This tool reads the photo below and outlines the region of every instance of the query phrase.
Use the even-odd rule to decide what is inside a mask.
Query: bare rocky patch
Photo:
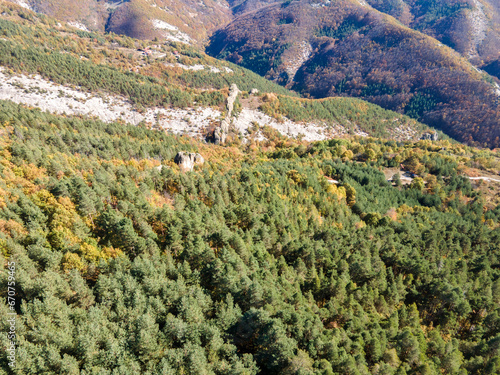
[[[219,118],[221,113],[217,110],[209,107],[189,108],[184,109],[176,108],[148,108],[138,111],[126,98],[115,95],[87,93],[75,88],[71,88],[50,82],[38,76],[9,76],[0,70],[0,99],[39,108],[52,113],[95,117],[105,122],[121,121],[136,125],[142,122],[151,124],[178,134],[186,134],[197,137],[201,136],[203,129]]]
[[[105,93],[91,93],[83,91],[77,87],[72,88],[48,81],[39,76],[15,75],[8,74],[4,69],[0,69],[0,100],[9,100],[16,103],[38,108],[51,113],[93,117],[105,122],[121,121],[135,125],[145,123],[160,129],[164,129],[175,134],[184,134],[198,138],[204,138],[206,129],[214,124],[220,123],[222,114],[219,110],[210,107],[172,108],[157,107],[138,109],[124,97]],[[233,119],[232,127],[244,138],[250,135],[255,126],[261,127],[270,126],[286,136],[312,141],[347,135],[348,131],[342,125],[330,126],[320,123],[297,123],[285,118],[279,121],[263,113],[257,109],[244,107],[237,117]],[[358,131],[357,135],[366,135]]]

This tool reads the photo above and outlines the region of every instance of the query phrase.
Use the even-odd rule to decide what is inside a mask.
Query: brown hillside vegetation
[[[67,22],[79,22],[90,30],[99,31],[103,31],[108,17],[106,6],[106,2],[95,0],[74,0],[70,1],[60,0],[27,0],[23,2],[12,0],[11,2],[23,4],[25,6],[29,6],[34,12],[45,14]]]
[[[49,15],[65,21],[77,22],[93,31],[112,31],[130,36],[151,39],[155,37],[167,37],[152,26],[151,20],[159,19],[176,26],[196,41],[203,41],[215,30],[224,26],[236,16],[278,3],[287,4],[291,1],[269,0],[208,0],[201,2],[194,0],[88,0],[62,1],[46,0],[10,0],[30,7],[37,12]],[[428,35],[453,48],[467,58],[478,67],[483,67],[499,59],[500,37],[500,4],[494,0],[366,0],[365,5],[392,16],[405,25]]]
[[[494,0],[396,0],[392,1],[376,0],[367,0],[367,3],[375,8],[396,18],[405,25],[422,32],[435,38],[458,51],[480,67],[498,58],[498,52],[500,45],[500,35],[498,25],[500,20],[499,13],[500,8],[498,2]]]
[[[366,0],[367,4],[380,11],[392,16],[400,21],[404,25],[428,35],[438,40],[442,43],[454,49],[465,57],[478,68],[484,69],[496,77],[500,78],[498,71],[492,72],[485,68],[490,64],[499,62],[500,38],[500,3],[494,0]]]
[[[108,95],[122,95],[133,103],[139,114],[151,110],[151,106],[160,106],[168,109],[189,107],[202,108],[211,107],[224,110],[229,85],[235,84],[242,91],[240,104],[252,111],[259,107],[262,112],[246,113],[238,126],[246,127],[245,120],[256,129],[254,122],[263,121],[274,124],[288,135],[307,128],[306,138],[321,128],[321,134],[329,137],[335,134],[361,134],[398,140],[419,139],[428,128],[415,120],[364,101],[351,98],[330,98],[322,100],[299,99],[297,94],[250,71],[228,62],[210,57],[191,46],[180,43],[161,43],[134,39],[110,33],[86,32],[59,23],[55,19],[29,11],[9,2],[0,3],[0,66],[5,69],[9,77],[13,74],[36,74],[57,84],[76,86],[91,93],[109,99]],[[17,95],[7,88],[9,98],[30,96],[34,92],[50,96],[37,82],[15,82],[15,87],[20,89]],[[262,134],[269,139],[274,138],[263,126]],[[44,106],[31,97],[31,105]],[[248,95],[252,89],[257,89],[259,94]],[[262,117],[264,113],[270,116],[270,122]],[[68,111],[73,112],[73,103],[68,105]],[[182,121],[190,125],[184,115]],[[245,99],[253,98],[251,105]],[[27,81],[38,80],[34,76]],[[75,99],[71,93],[68,98]]]
[[[260,74],[312,97],[345,96],[361,97],[389,109],[407,114],[444,131],[461,141],[493,147],[500,146],[498,98],[490,76],[475,69],[465,58],[432,38],[404,26],[393,18],[351,1],[339,0],[328,5],[305,1],[273,5],[261,10],[240,16],[232,23],[213,37],[209,52],[251,69]]]
[[[153,27],[148,17],[148,11],[152,11],[147,7],[142,6],[141,2],[136,2],[125,3],[124,5],[118,8],[112,13],[110,15],[107,26],[107,30],[119,34],[128,35],[140,39],[152,39],[160,36],[160,32]]]
[[[209,0],[201,2],[193,0],[177,0],[173,1],[161,0],[156,0],[153,4],[145,0],[133,0],[120,6],[115,10],[110,12],[110,16],[106,31],[122,34],[141,39],[152,39],[156,37],[169,39],[169,30],[155,28],[151,21],[158,20],[163,21],[177,28],[182,32],[187,34],[195,41],[201,41],[220,26],[225,24],[230,21],[230,11],[227,6],[224,6],[217,2]]]

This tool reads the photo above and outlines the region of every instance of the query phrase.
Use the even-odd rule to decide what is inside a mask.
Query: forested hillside
[[[407,26],[433,37],[456,50],[477,66],[482,67],[498,60],[498,49],[500,45],[500,4],[494,0],[396,0],[392,1],[372,0],[366,2],[377,9],[394,17]]]
[[[282,121],[283,116],[299,122],[314,121],[325,127],[333,126],[349,130],[358,129],[369,135],[397,139],[418,138],[428,128],[422,124],[398,113],[384,110],[378,106],[357,100],[331,99],[326,103],[309,101],[308,108],[301,109],[302,104],[292,105],[297,94],[246,69],[230,63],[212,58],[194,48],[181,43],[142,41],[123,36],[75,30],[49,17],[34,13],[8,2],[0,3],[0,65],[6,68],[7,74],[38,74],[44,79],[107,98],[117,94],[130,101],[140,111],[154,107],[183,108],[200,108],[213,107],[219,110],[224,110],[229,85],[235,83],[242,92],[242,97],[248,97],[249,90],[258,89],[259,95],[251,105]],[[271,98],[278,98],[273,94],[277,94],[282,98],[279,103]],[[271,94],[268,101],[265,94]]]
[[[30,74],[37,73],[55,82],[73,84],[94,91],[99,89],[124,95],[142,104],[161,104],[162,100],[168,104],[168,91],[177,91],[177,95],[192,96],[190,89],[221,89],[235,82],[244,90],[249,90],[254,87],[262,91],[293,95],[290,91],[270,82],[255,74],[231,64],[213,59],[193,48],[181,43],[165,43],[157,44],[112,34],[95,33],[76,30],[66,26],[58,24],[57,20],[26,10],[8,2],[1,2],[0,7],[2,14],[0,21],[1,45],[3,58],[1,64],[16,71]],[[181,68],[199,65],[208,67],[199,71]],[[185,99],[192,104],[193,98]]]
[[[173,374],[497,374],[500,370],[500,263],[499,196],[494,196],[495,185],[484,195],[461,173],[473,168],[484,173],[499,173],[499,154],[442,142],[399,143],[362,138],[306,144],[290,141],[270,142],[231,148],[202,144],[185,137],[178,138],[144,128],[56,116],[2,102],[0,106],[0,215],[1,283],[7,285],[6,259],[16,260],[17,323],[18,345],[16,374],[49,374],[110,373]],[[172,158],[180,150],[200,152],[207,161],[192,172],[181,173]],[[408,185],[388,183],[381,170],[400,166],[421,176]],[[0,305],[1,322],[6,330],[8,306]],[[11,373],[4,356],[0,359],[1,373]],[[4,348],[8,337],[1,335]]]
[[[271,5],[240,16],[213,36],[208,50],[212,55],[229,60],[254,71],[274,81],[314,98],[337,96],[352,96],[362,98],[388,109],[403,113],[442,130],[451,136],[461,141],[483,146],[498,147],[500,140],[498,97],[498,86],[493,77],[475,67],[462,55],[429,36],[404,26],[396,20],[356,1],[340,0],[326,3],[304,0]],[[488,71],[496,75],[494,65]]]

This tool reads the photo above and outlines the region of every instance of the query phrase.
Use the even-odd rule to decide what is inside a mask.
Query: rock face
[[[190,153],[182,151],[175,156],[174,161],[174,162],[180,166],[181,170],[186,171],[192,171],[195,165],[200,165],[204,164],[204,158],[198,153]]]
[[[426,140],[437,141],[439,137],[437,133],[435,132],[426,132],[428,133],[424,133],[421,138],[422,140]]]
[[[239,90],[236,84],[233,83],[230,88],[230,92],[227,101],[227,114],[225,118],[221,122],[221,126],[214,131],[214,136],[215,144],[224,144],[229,130],[229,127],[232,121],[232,114],[234,107],[234,103],[239,93]]]
[[[156,124],[161,128],[168,130],[176,134],[185,134],[195,137],[201,137],[207,127],[220,118],[221,112],[210,107],[184,108],[149,107],[140,112],[126,99],[115,94],[107,93],[105,98],[99,96],[95,93],[85,91],[80,88],[75,88],[58,84],[45,79],[38,75],[29,76],[20,74],[11,76],[7,74],[4,67],[0,67],[0,100],[8,100],[17,103],[39,108],[43,111],[59,114],[65,114],[75,116],[94,116],[107,123],[119,120],[135,125],[141,122]]]
[[[255,95],[259,94],[259,90],[255,88],[252,88],[250,92],[251,95]]]

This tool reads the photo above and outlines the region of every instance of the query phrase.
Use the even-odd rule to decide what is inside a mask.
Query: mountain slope
[[[176,0],[172,1],[160,0],[149,1],[145,0],[132,0],[128,1],[116,0],[101,1],[97,0],[58,1],[48,0],[16,0],[18,4],[37,12],[45,14],[70,23],[84,30],[95,31],[107,31],[142,39],[152,39],[156,37],[162,39],[195,43],[204,39],[213,31],[230,20],[231,13],[226,3],[212,0],[197,1],[191,0]]]
[[[278,3],[287,3],[279,0],[226,0],[216,1],[208,0],[199,2],[191,0],[133,0],[129,1],[117,0],[62,1],[42,0],[11,0],[23,6],[71,23],[77,27],[94,31],[109,31],[143,39],[152,39],[156,37],[193,43],[204,41],[211,33],[225,25],[239,15]],[[394,17],[405,25],[435,38],[459,52],[480,68],[498,60],[500,43],[500,6],[496,1],[488,0],[369,0],[361,4],[366,7],[371,7]]]
[[[379,10],[395,17],[407,26],[431,36],[453,48],[479,67],[481,67],[499,58],[498,51],[500,45],[500,15],[498,2],[490,0],[441,0],[437,1],[421,0],[401,0],[393,1],[367,0],[368,4]]]
[[[297,117],[297,107],[291,104],[296,94],[247,70],[229,63],[209,57],[195,48],[179,43],[160,44],[107,34],[92,33],[73,29],[64,25],[59,25],[55,20],[29,12],[9,3],[5,3],[0,20],[0,51],[0,65],[9,68],[6,73],[38,74],[44,79],[37,84],[38,78],[21,77],[19,81],[11,80],[4,86],[6,95],[14,94],[19,103],[35,103],[40,98],[47,110],[53,106],[43,98],[42,90],[37,90],[37,86],[47,86],[46,79],[61,85],[77,85],[77,90],[72,86],[69,91],[80,97],[101,102],[101,97],[120,104],[125,110],[127,119],[158,119],[150,122],[162,124],[177,131],[183,126],[190,135],[196,129],[198,135],[208,135],[225,115],[225,102],[230,84],[236,84],[243,92],[239,100],[241,116],[235,118],[235,138],[260,123],[261,127],[270,126],[285,134],[297,135],[304,134],[307,139],[323,139],[334,134],[364,134],[404,140],[418,139],[427,127],[407,117],[382,109],[378,106],[354,100],[328,100],[325,104],[312,102],[304,106],[301,114]],[[81,108],[78,113],[87,113],[80,103],[75,103],[69,97],[63,108]],[[30,100],[23,100],[22,90],[7,88],[13,84],[30,86],[26,90]],[[106,113],[103,118],[115,118],[119,113],[112,114],[112,106],[105,104],[102,113]],[[180,115],[188,108],[205,113],[202,117]],[[190,120],[178,122],[177,118],[199,119],[194,127]],[[308,134],[308,127],[319,130],[319,135]],[[259,94],[248,97],[251,89],[258,89]],[[205,129],[207,121],[212,124]]]
[[[480,72],[458,53],[428,36],[403,26],[392,18],[354,1],[340,0],[327,4],[310,1],[298,1],[283,5],[277,4],[241,16],[213,36],[208,50],[212,55],[232,61],[250,69],[270,79],[316,98],[332,96],[351,96],[363,98],[389,109],[408,114],[444,131],[448,134],[462,141],[495,147],[500,146],[498,95],[492,78],[485,73]]]

